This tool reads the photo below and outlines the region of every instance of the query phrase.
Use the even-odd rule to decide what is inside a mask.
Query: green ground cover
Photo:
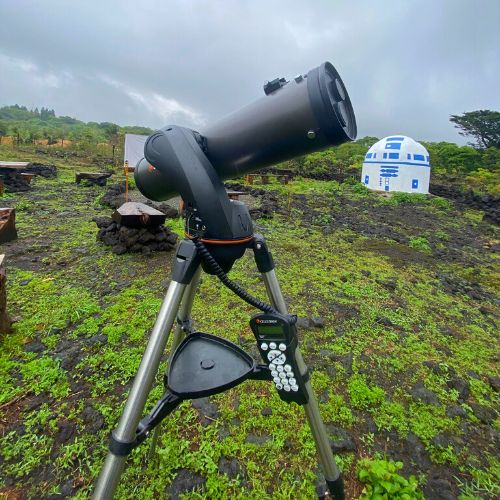
[[[438,197],[377,196],[358,184],[297,179],[288,186],[261,186],[276,193],[280,210],[272,219],[256,220],[256,229],[266,236],[275,258],[282,287],[291,311],[303,318],[320,318],[321,326],[301,330],[302,348],[329,432],[340,450],[338,461],[344,471],[349,497],[378,498],[376,492],[389,492],[389,498],[435,498],[437,487],[463,498],[493,498],[499,495],[498,430],[498,330],[498,258],[492,250],[499,233],[475,211],[458,211],[450,201]],[[13,333],[4,337],[0,351],[0,494],[37,498],[58,495],[87,499],[106,452],[107,437],[118,419],[168,283],[172,254],[115,255],[95,239],[97,228],[90,218],[111,213],[97,202],[106,188],[77,186],[73,183],[75,166],[56,160],[60,168],[57,180],[35,179],[33,191],[6,196],[4,205],[17,207],[18,240],[4,246],[7,255],[9,310],[17,319]],[[195,406],[185,403],[165,422],[156,457],[147,463],[147,445],[134,451],[119,488],[118,498],[155,498],[172,494],[172,485],[182,473],[203,486],[198,494],[186,493],[185,498],[314,498],[317,472],[314,444],[300,407],[282,403],[269,385],[261,382],[248,383]],[[213,278],[204,276],[193,312],[199,329],[221,335],[257,354],[247,320],[254,311]],[[265,291],[248,254],[235,265],[230,276],[263,300]],[[149,409],[161,394],[160,376],[147,404]],[[182,235],[182,223],[173,220],[171,226]],[[339,445],[347,437],[353,445]]]

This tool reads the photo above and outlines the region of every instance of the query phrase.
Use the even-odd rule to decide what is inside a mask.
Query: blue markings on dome
[[[401,135],[394,135],[382,139],[372,145],[365,155],[361,176],[361,180],[367,188],[377,191],[396,191],[412,193],[428,193],[430,174],[430,159],[429,154],[425,147],[411,138]]]

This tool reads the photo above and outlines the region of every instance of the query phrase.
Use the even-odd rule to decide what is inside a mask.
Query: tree
[[[454,126],[462,131],[458,132],[463,136],[470,136],[474,138],[478,147],[483,148],[495,147],[500,149],[500,112],[488,110],[477,110],[479,111],[466,112],[461,115],[451,115],[450,121],[456,125]]]
[[[3,137],[7,135],[8,128],[6,123],[4,121],[0,121],[0,145]]]

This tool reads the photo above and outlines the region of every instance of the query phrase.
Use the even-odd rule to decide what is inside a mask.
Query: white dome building
[[[428,151],[419,143],[408,137],[401,135],[385,137],[373,145],[366,154],[363,164],[361,182],[370,189],[380,191],[393,191],[428,194],[430,175],[430,160]]]

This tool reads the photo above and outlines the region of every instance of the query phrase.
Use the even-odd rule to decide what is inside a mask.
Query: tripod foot
[[[326,480],[327,485],[331,496],[334,500],[344,500],[345,498],[344,490],[344,486],[342,474],[340,474],[338,478],[332,481]]]

